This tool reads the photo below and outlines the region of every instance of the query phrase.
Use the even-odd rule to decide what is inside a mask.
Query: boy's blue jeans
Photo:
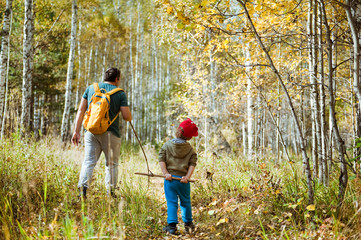
[[[178,208],[178,197],[180,200],[180,206],[182,218],[183,222],[192,222],[192,211],[191,207],[190,188],[190,183],[182,183],[178,180],[171,180],[173,181],[164,180],[164,187],[165,195],[167,203],[167,214],[168,212],[167,222],[168,224],[173,223],[178,223],[178,218],[177,214]],[[174,177],[182,177],[178,176],[172,175]]]

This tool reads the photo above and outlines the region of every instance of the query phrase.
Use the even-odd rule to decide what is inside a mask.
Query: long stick
[[[137,139],[140,146],[144,155],[146,161],[148,173],[151,175],[152,175],[154,174],[150,171],[148,162],[147,157],[144,150],[142,145],[133,126],[130,120],[129,122],[130,124],[136,137],[136,139]]]
[[[153,174],[141,173],[137,172],[134,174],[141,175],[152,177],[157,177],[162,178],[166,177],[163,175],[159,175]],[[177,177],[172,177],[172,179],[177,180],[181,180],[181,178]],[[195,180],[188,180],[188,182],[195,182]]]

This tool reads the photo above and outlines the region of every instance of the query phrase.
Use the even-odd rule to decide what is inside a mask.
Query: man
[[[120,144],[119,119],[115,119],[104,134],[94,134],[87,130],[84,135],[85,155],[80,174],[78,185],[80,196],[86,199],[86,192],[89,187],[94,168],[100,156],[101,152],[104,152],[106,161],[106,175],[105,180],[107,191],[107,193],[114,197],[114,191],[117,183],[118,171],[118,163],[120,151]],[[110,120],[113,120],[117,115],[120,112],[125,121],[132,121],[132,116],[128,106],[126,94],[122,91],[119,91],[111,95],[109,114]],[[85,91],[78,110],[75,123],[75,127],[72,139],[73,144],[78,145],[80,138],[80,132],[85,112],[89,106],[91,98],[95,92],[93,85],[91,85]],[[118,87],[120,83],[120,71],[116,68],[110,68],[105,72],[104,81],[103,83],[99,83],[99,88],[104,89],[108,92]]]

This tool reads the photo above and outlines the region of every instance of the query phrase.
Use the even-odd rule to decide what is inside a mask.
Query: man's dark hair
[[[115,79],[120,77],[120,71],[116,68],[108,68],[110,69],[106,70],[104,77],[104,81],[113,82],[115,82]]]

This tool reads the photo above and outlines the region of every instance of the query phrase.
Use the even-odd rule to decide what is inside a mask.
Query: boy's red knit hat
[[[198,129],[196,125],[192,120],[188,118],[188,119],[180,123],[179,127],[182,127],[184,131],[183,134],[184,137],[190,138],[198,136]]]

